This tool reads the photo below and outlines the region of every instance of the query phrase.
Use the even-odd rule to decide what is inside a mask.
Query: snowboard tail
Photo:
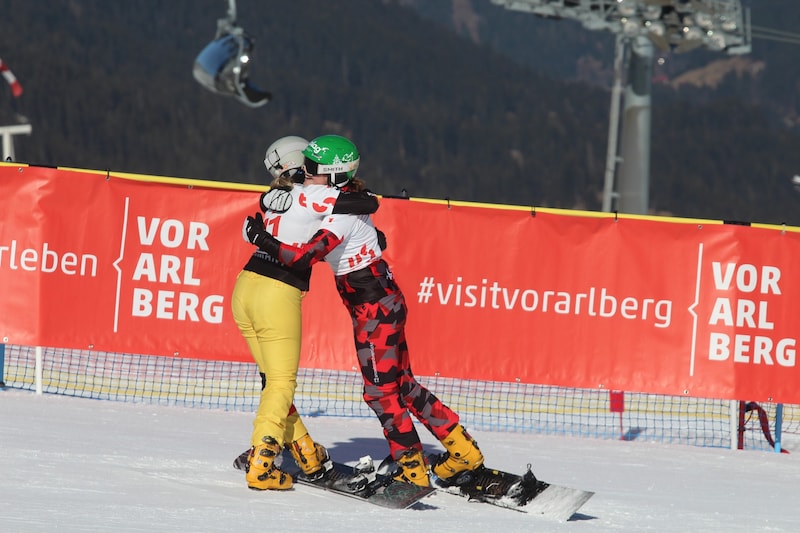
[[[527,471],[522,475],[515,474],[482,466],[475,470],[460,474],[453,480],[443,480],[435,476],[432,477],[432,484],[440,490],[476,501],[557,520],[566,521],[573,515],[593,496],[593,492],[570,488],[545,482],[536,478],[528,465]]]

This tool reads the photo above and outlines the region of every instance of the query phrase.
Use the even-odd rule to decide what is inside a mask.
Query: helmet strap
[[[328,182],[329,186],[336,187],[334,188],[340,189],[345,186],[348,182],[350,180],[345,180],[344,182],[340,183],[337,182],[336,176],[335,172],[327,175],[328,179]]]

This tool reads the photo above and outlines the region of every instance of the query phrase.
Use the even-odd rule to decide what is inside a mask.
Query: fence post
[[[35,391],[37,395],[42,395],[43,391],[42,379],[43,371],[42,367],[43,365],[43,361],[42,348],[38,345],[35,349]]]
[[[776,406],[775,431],[774,451],[777,453],[781,453],[782,430],[783,410],[783,404],[779,403]]]
[[[620,440],[626,440],[625,436],[623,423],[624,401],[624,391],[611,390],[609,391],[610,407],[610,413],[619,413]]]
[[[736,424],[734,436],[736,437],[735,446],[732,442],[732,448],[742,450],[744,447],[745,401],[732,401],[732,410],[734,411],[732,414],[732,424]]]
[[[5,389],[4,374],[4,370],[5,348],[5,344],[0,344],[0,390]]]

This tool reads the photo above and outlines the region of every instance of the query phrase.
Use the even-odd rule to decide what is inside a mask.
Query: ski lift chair
[[[213,41],[204,48],[197,57],[194,64],[193,73],[194,79],[213,93],[233,97],[249,107],[259,107],[269,102],[272,94],[253,85],[248,79],[249,64],[254,42],[235,22],[235,9],[234,0],[232,0],[228,18],[219,19],[217,33]]]

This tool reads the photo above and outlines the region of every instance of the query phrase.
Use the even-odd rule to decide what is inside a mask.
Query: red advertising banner
[[[218,359],[247,360],[247,349],[231,319],[229,298],[238,270],[253,250],[241,237],[242,219],[256,208],[260,193],[158,183],[95,173],[33,167],[4,166],[0,168],[0,201],[4,222],[0,230],[0,281],[4,294],[0,308],[2,340],[7,343]]]
[[[415,374],[719,398],[800,403],[800,381],[796,361],[796,334],[800,320],[792,305],[800,296],[800,282],[790,268],[800,262],[800,234],[796,228],[754,227],[700,221],[433,201],[384,198],[374,220],[389,239],[385,255],[410,307],[407,334]],[[0,235],[0,335],[2,342],[198,358],[247,361],[251,359],[230,315],[229,297],[235,278],[253,248],[241,238],[242,219],[257,208],[258,190],[228,185],[0,164],[0,205],[4,212]],[[350,320],[335,290],[329,267],[315,265],[311,291],[304,300],[303,367],[356,370]]]
[[[399,200],[384,200],[375,221],[390,235],[388,253],[396,275],[410,303],[409,341],[416,373],[500,380],[707,397],[797,401],[800,378],[796,364],[796,332],[800,327],[800,318],[793,305],[800,292],[800,279],[790,273],[800,259],[800,235],[796,232],[730,225],[712,221],[671,221],[646,217],[576,216],[565,212],[499,209],[412,202],[393,208]]]

